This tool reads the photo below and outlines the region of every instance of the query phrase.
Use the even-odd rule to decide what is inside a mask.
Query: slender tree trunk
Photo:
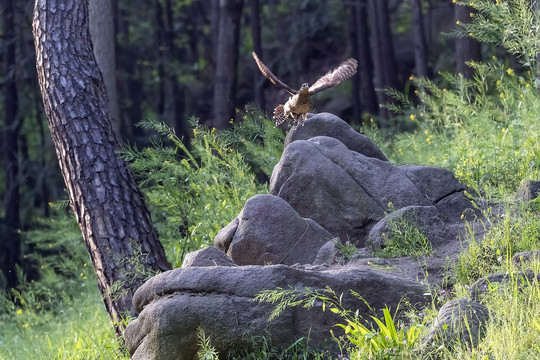
[[[394,88],[398,88],[397,69],[393,47],[391,30],[389,21],[388,6],[387,0],[370,0],[370,16],[372,20],[373,37],[375,41],[374,65],[375,73],[375,83],[376,87],[381,89],[387,87]],[[380,105],[392,100],[380,92],[377,92],[377,99]],[[380,106],[379,111],[379,116],[384,119],[388,118],[387,110]],[[380,125],[384,127],[389,124],[383,123]]]
[[[474,70],[464,63],[473,60],[478,62],[481,58],[481,47],[480,43],[469,37],[465,38],[459,38],[455,40],[455,49],[456,71],[458,74],[462,74],[466,78],[472,78],[474,75]],[[456,21],[465,22],[470,22],[470,13],[474,13],[474,9],[469,7],[454,5],[454,16]]]
[[[168,59],[167,63],[168,67],[168,81],[171,87],[173,111],[174,127],[176,133],[187,145],[190,136],[189,131],[184,114],[185,102],[184,89],[179,82],[178,75],[176,68],[174,65],[174,59],[180,59],[184,58],[179,52],[179,50],[175,43],[174,16],[174,12],[171,0],[165,0],[166,25],[165,40],[168,51]],[[192,59],[192,61],[196,61],[196,59]]]
[[[348,13],[349,36],[349,40],[351,48],[351,58],[360,59],[359,46],[357,17],[358,7],[358,2],[349,5],[345,0],[344,5]],[[352,78],[352,91],[353,113],[353,121],[358,124],[362,123],[361,114],[360,91],[360,77],[358,71]]]
[[[156,109],[157,114],[162,122],[165,115],[166,94],[167,78],[165,69],[165,65],[167,61],[166,53],[167,54],[165,39],[165,27],[163,15],[163,9],[160,0],[156,0],[155,3],[156,10],[155,14],[156,28],[156,37],[158,58],[157,63],[157,70],[159,79],[158,90],[158,95]]]
[[[421,77],[428,77],[429,73],[427,59],[427,46],[424,25],[424,17],[422,11],[422,0],[411,0],[412,26],[415,59],[415,75]]]
[[[78,222],[98,279],[98,286],[114,325],[117,336],[122,334],[122,316],[132,311],[132,298],[134,291],[145,281],[143,273],[171,269],[167,260],[132,172],[126,163],[117,157],[118,141],[112,128],[104,83],[93,55],[88,24],[87,1],[67,0],[60,2],[52,0],[37,0],[34,9],[33,31],[35,41],[38,78],[51,134],[72,207]]]
[[[116,33],[114,23],[112,0],[89,0],[89,8],[90,30],[94,47],[94,55],[102,73],[107,91],[112,124],[115,131],[120,137],[120,123],[118,103],[118,96],[116,78],[116,60],[115,45]]]
[[[216,57],[216,69],[214,83],[214,95],[213,99],[214,113],[213,125],[217,128],[222,129],[226,128],[233,117],[236,103],[237,64],[238,60],[240,23],[243,5],[243,0],[219,0],[219,22],[217,46]]]
[[[15,270],[15,265],[20,265],[22,261],[20,236],[17,230],[20,226],[20,203],[19,185],[18,144],[19,132],[21,124],[17,114],[18,104],[18,99],[15,70],[16,66],[16,58],[15,53],[16,47],[14,21],[15,11],[14,0],[2,0],[1,8],[2,12],[4,47],[3,60],[3,76],[4,82],[3,87],[4,101],[3,112],[4,118],[3,145],[2,150],[5,157],[5,193],[4,197],[5,221],[6,227],[0,235],[0,269],[5,277],[7,287],[11,288],[17,286],[17,280]]]
[[[218,41],[220,18],[220,0],[210,0],[211,12],[210,26],[211,34],[211,46],[212,50],[211,55],[211,60],[214,71],[216,71],[217,57]]]
[[[259,0],[251,0],[251,30],[253,42],[254,51],[260,56],[258,57],[264,58],[262,46],[261,33],[260,17],[260,13],[261,9]],[[266,106],[264,94],[263,82],[264,78],[260,76],[260,72],[253,61],[252,65],[254,81],[254,86],[255,102],[261,110],[265,110]]]
[[[362,111],[371,114],[376,114],[378,110],[377,101],[377,97],[373,81],[373,66],[371,46],[369,41],[370,37],[368,22],[368,5],[367,0],[357,0],[358,7],[356,13],[357,20],[358,46],[359,55],[358,60],[359,65],[358,72],[360,79],[360,91]]]

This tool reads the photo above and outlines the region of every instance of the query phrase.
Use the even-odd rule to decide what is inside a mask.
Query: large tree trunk
[[[479,42],[469,37],[457,38],[455,41],[455,49],[456,71],[458,74],[462,74],[466,78],[472,78],[474,75],[474,70],[464,63],[471,60],[478,61],[481,59],[481,46]],[[454,16],[456,21],[465,22],[470,22],[470,13],[474,13],[474,9],[469,7],[454,5]]]
[[[219,0],[219,20],[216,59],[216,69],[214,83],[214,94],[213,99],[214,115],[213,124],[216,128],[223,129],[227,127],[230,121],[234,116],[236,97],[237,69],[239,46],[240,21],[243,7],[243,0]]]
[[[427,59],[427,44],[425,36],[424,23],[422,9],[422,0],[411,0],[412,26],[415,60],[415,75],[421,77],[429,77]]]
[[[132,311],[132,298],[134,291],[145,281],[143,273],[171,269],[166,258],[133,175],[127,164],[117,157],[118,141],[112,128],[104,83],[93,56],[88,25],[87,1],[67,0],[60,2],[49,0],[36,0],[34,12],[33,29],[35,41],[38,77],[51,134],[72,207],[79,225],[97,275],[99,288],[118,335],[122,332],[122,316]],[[113,285],[121,290],[113,293]]]
[[[97,62],[102,73],[107,91],[111,117],[113,127],[117,134],[120,135],[120,123],[118,103],[118,96],[116,80],[116,62],[115,45],[116,33],[113,18],[113,8],[110,0],[89,0],[89,6],[90,30],[94,47],[94,54]]]
[[[7,287],[11,288],[17,286],[17,279],[15,271],[15,265],[21,265],[21,249],[20,236],[17,230],[20,226],[20,208],[18,150],[18,144],[19,132],[21,124],[17,116],[18,100],[15,71],[16,65],[15,49],[16,47],[14,21],[15,9],[13,0],[2,0],[2,14],[4,46],[2,75],[4,80],[3,88],[4,100],[3,108],[4,118],[3,145],[2,150],[5,157],[5,194],[4,198],[5,214],[5,227],[0,235],[0,268],[6,280]]]

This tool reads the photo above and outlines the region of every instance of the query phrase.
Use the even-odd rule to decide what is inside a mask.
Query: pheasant
[[[330,71],[320,78],[310,87],[308,83],[304,83],[299,90],[294,90],[277,78],[259,58],[255,52],[251,53],[262,74],[270,80],[274,84],[288,92],[291,96],[285,104],[278,105],[274,110],[273,118],[277,127],[290,117],[294,120],[293,126],[297,127],[299,120],[301,125],[304,125],[304,120],[307,119],[307,113],[312,109],[310,96],[325,89],[336,86],[345,80],[353,76],[357,70],[357,60],[350,58],[342,63],[336,68]]]

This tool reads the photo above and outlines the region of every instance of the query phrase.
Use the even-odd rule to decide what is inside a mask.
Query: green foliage
[[[540,34],[537,27],[540,22],[538,5],[529,0],[485,1],[457,2],[463,6],[470,6],[478,12],[471,15],[472,22],[460,23],[461,28],[454,33],[455,36],[465,37],[469,36],[483,43],[503,46],[507,51],[519,57],[524,66],[533,71],[537,70],[537,57],[540,52]]]
[[[130,162],[143,190],[154,207],[153,215],[154,223],[160,234],[160,238],[165,247],[169,259],[175,267],[180,266],[185,254],[209,245],[219,230],[236,217],[243,207],[246,200],[255,195],[267,192],[267,186],[258,182],[253,170],[260,170],[269,177],[283,147],[283,134],[259,112],[249,108],[243,117],[243,122],[226,131],[218,131],[195,124],[191,146],[191,150],[165,125],[156,121],[147,121],[141,125],[167,138],[171,145],[155,142],[154,146],[142,149],[127,148],[122,155]]]
[[[47,219],[37,219],[40,227],[22,234],[26,244],[33,251],[26,255],[25,260],[32,263],[39,271],[39,281],[27,280],[29,274],[25,274],[19,269],[18,275],[20,284],[9,293],[0,293],[0,342],[0,359],[128,359],[115,336],[111,322],[97,288],[97,281],[84,244],[79,227],[73,216],[66,212],[67,201],[53,206],[54,217]]]
[[[343,318],[346,323],[334,325],[344,330],[345,338],[337,338],[330,329],[332,336],[342,351],[347,351],[350,358],[359,359],[369,358],[374,359],[387,359],[400,356],[408,356],[418,339],[420,332],[421,325],[412,325],[408,328],[402,323],[396,323],[388,308],[383,309],[383,316],[382,320],[375,316],[370,317],[376,326],[366,321],[357,312],[345,308],[342,303],[343,293],[339,297],[330,287],[323,290],[306,288],[304,292],[296,289],[286,289],[280,288],[260,292],[255,298],[255,301],[277,304],[269,316],[269,321],[277,317],[288,307],[300,306],[307,309],[311,309],[316,306],[321,306],[322,312],[327,309]],[[363,302],[371,309],[361,295],[351,289],[352,295]]]
[[[338,240],[334,242],[334,243],[341,256],[341,257],[340,261],[344,263],[349,262],[354,256],[354,255],[358,253],[358,251],[357,247],[353,245],[350,241],[346,241],[344,245],[340,240]]]
[[[210,345],[210,338],[206,336],[206,335],[203,329],[199,327],[198,329],[197,336],[199,340],[198,344],[199,346],[199,350],[197,354],[199,360],[219,360],[219,356],[214,347]]]
[[[18,268],[18,277],[20,284],[8,294],[0,294],[5,301],[0,305],[0,313],[11,313],[18,309],[31,309],[37,313],[54,310],[58,304],[72,297],[68,289],[76,289],[84,285],[88,276],[93,277],[94,273],[85,248],[78,225],[73,217],[68,214],[61,208],[52,219],[36,219],[40,227],[22,234],[26,245],[32,251],[25,254],[25,260],[39,270],[39,275],[31,275],[39,278],[39,281],[27,281],[28,274],[23,273],[22,269]],[[62,281],[58,281],[60,277]]]
[[[346,319],[346,324],[338,324],[337,326],[343,328],[346,336],[350,343],[354,345],[350,353],[350,357],[354,359],[368,358],[383,359],[388,359],[393,357],[402,356],[408,353],[416,342],[420,333],[420,328],[417,326],[411,326],[407,329],[397,328],[388,308],[383,309],[383,321],[373,316],[371,317],[377,326],[377,329],[370,328],[361,323],[356,319]]]
[[[538,123],[540,116],[540,104],[538,90],[538,69],[533,59],[540,46],[537,29],[540,25],[540,21],[531,9],[529,1],[519,0],[495,2],[483,0],[472,3],[480,12],[474,16],[472,25],[463,24],[465,31],[484,41],[497,41],[509,51],[519,52],[522,69],[510,67],[495,56],[485,63],[472,62],[468,64],[476,71],[473,79],[466,79],[460,74],[455,75],[446,73],[441,74],[445,86],[439,86],[435,81],[411,77],[417,99],[413,100],[394,91],[388,91],[389,95],[394,97],[401,106],[390,105],[391,110],[398,112],[417,128],[414,132],[398,134],[393,141],[394,150],[388,155],[400,163],[417,163],[442,166],[453,170],[458,177],[479,193],[487,193],[496,198],[516,188],[523,179],[539,178],[540,130]]]
[[[380,250],[376,252],[376,255],[382,257],[394,257],[407,256],[418,257],[429,254],[433,251],[432,245],[420,228],[417,226],[414,218],[405,216],[389,221],[390,233],[383,233],[384,241],[384,247]]]
[[[481,340],[477,348],[472,349],[466,344],[457,344],[452,348],[440,347],[427,353],[425,358],[430,359],[436,358],[443,360],[463,359],[468,360],[501,359],[540,359],[540,347],[537,340],[540,335],[540,324],[538,320],[538,313],[540,309],[540,287],[537,278],[530,282],[523,282],[523,277],[511,275],[508,285],[494,283],[490,284],[488,291],[482,300],[490,310],[490,317],[487,324],[485,337]],[[535,261],[533,265],[535,277],[539,274],[539,263]]]
[[[511,258],[516,253],[540,248],[540,229],[539,200],[535,200],[522,205],[509,204],[501,214],[493,214],[490,209],[486,210],[484,229],[485,233],[481,240],[476,240],[475,229],[469,226],[468,239],[468,249],[460,254],[455,265],[456,278],[462,283],[469,284],[482,277],[495,272],[504,272],[511,269]]]

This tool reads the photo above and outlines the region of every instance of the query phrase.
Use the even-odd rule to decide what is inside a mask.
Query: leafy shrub
[[[418,257],[423,255],[430,254],[433,250],[431,243],[421,229],[417,226],[414,218],[410,217],[403,217],[398,219],[393,219],[390,223],[390,233],[388,234],[382,233],[385,238],[384,247],[375,255],[383,257],[392,257],[407,256]]]
[[[342,354],[339,358],[362,359],[366,358],[375,359],[388,359],[394,357],[402,357],[409,356],[419,337],[421,325],[413,325],[406,327],[404,323],[397,323],[388,308],[383,309],[383,316],[382,320],[375,316],[371,316],[371,320],[377,325],[375,326],[366,321],[357,312],[345,308],[342,304],[342,295],[338,296],[330,287],[322,291],[306,288],[304,292],[296,289],[284,289],[280,288],[260,292],[255,298],[256,301],[277,304],[270,315],[269,321],[277,317],[288,307],[302,306],[307,309],[311,309],[316,305],[321,307],[323,312],[327,309],[343,318],[346,323],[333,325],[344,329],[344,337],[337,338],[331,329],[330,331],[334,339],[338,344]],[[372,310],[360,294],[352,290],[351,294],[362,301]]]
[[[168,140],[168,145],[155,141],[154,146],[142,149],[126,148],[123,154],[140,180],[140,185],[153,206],[153,219],[169,259],[175,267],[180,266],[185,254],[209,245],[219,230],[236,217],[243,207],[246,200],[255,195],[268,192],[267,185],[259,183],[256,179],[255,171],[261,171],[268,177],[279,158],[283,145],[283,133],[259,112],[252,109],[247,109],[242,124],[234,125],[230,131],[217,131],[194,123],[191,151],[175,134],[173,130],[165,125],[153,120],[142,123],[144,127],[153,130]]]
[[[499,44],[519,59],[521,67],[513,68],[495,56],[485,63],[472,62],[468,63],[475,71],[474,79],[466,79],[460,74],[442,73],[442,86],[431,80],[411,77],[411,81],[416,88],[414,100],[394,90],[386,91],[400,102],[400,106],[391,105],[387,106],[415,125],[415,132],[398,134],[393,143],[393,150],[389,155],[399,163],[419,163],[442,166],[453,170],[459,178],[480,193],[487,193],[495,197],[515,189],[522,179],[538,178],[540,169],[540,128],[537,121],[540,117],[539,78],[536,56],[539,52],[540,44],[538,29],[540,21],[530,2],[525,0],[516,0],[495,2],[483,0],[469,3],[478,10],[470,24],[461,24],[462,28],[455,36],[470,36],[484,42]]]

